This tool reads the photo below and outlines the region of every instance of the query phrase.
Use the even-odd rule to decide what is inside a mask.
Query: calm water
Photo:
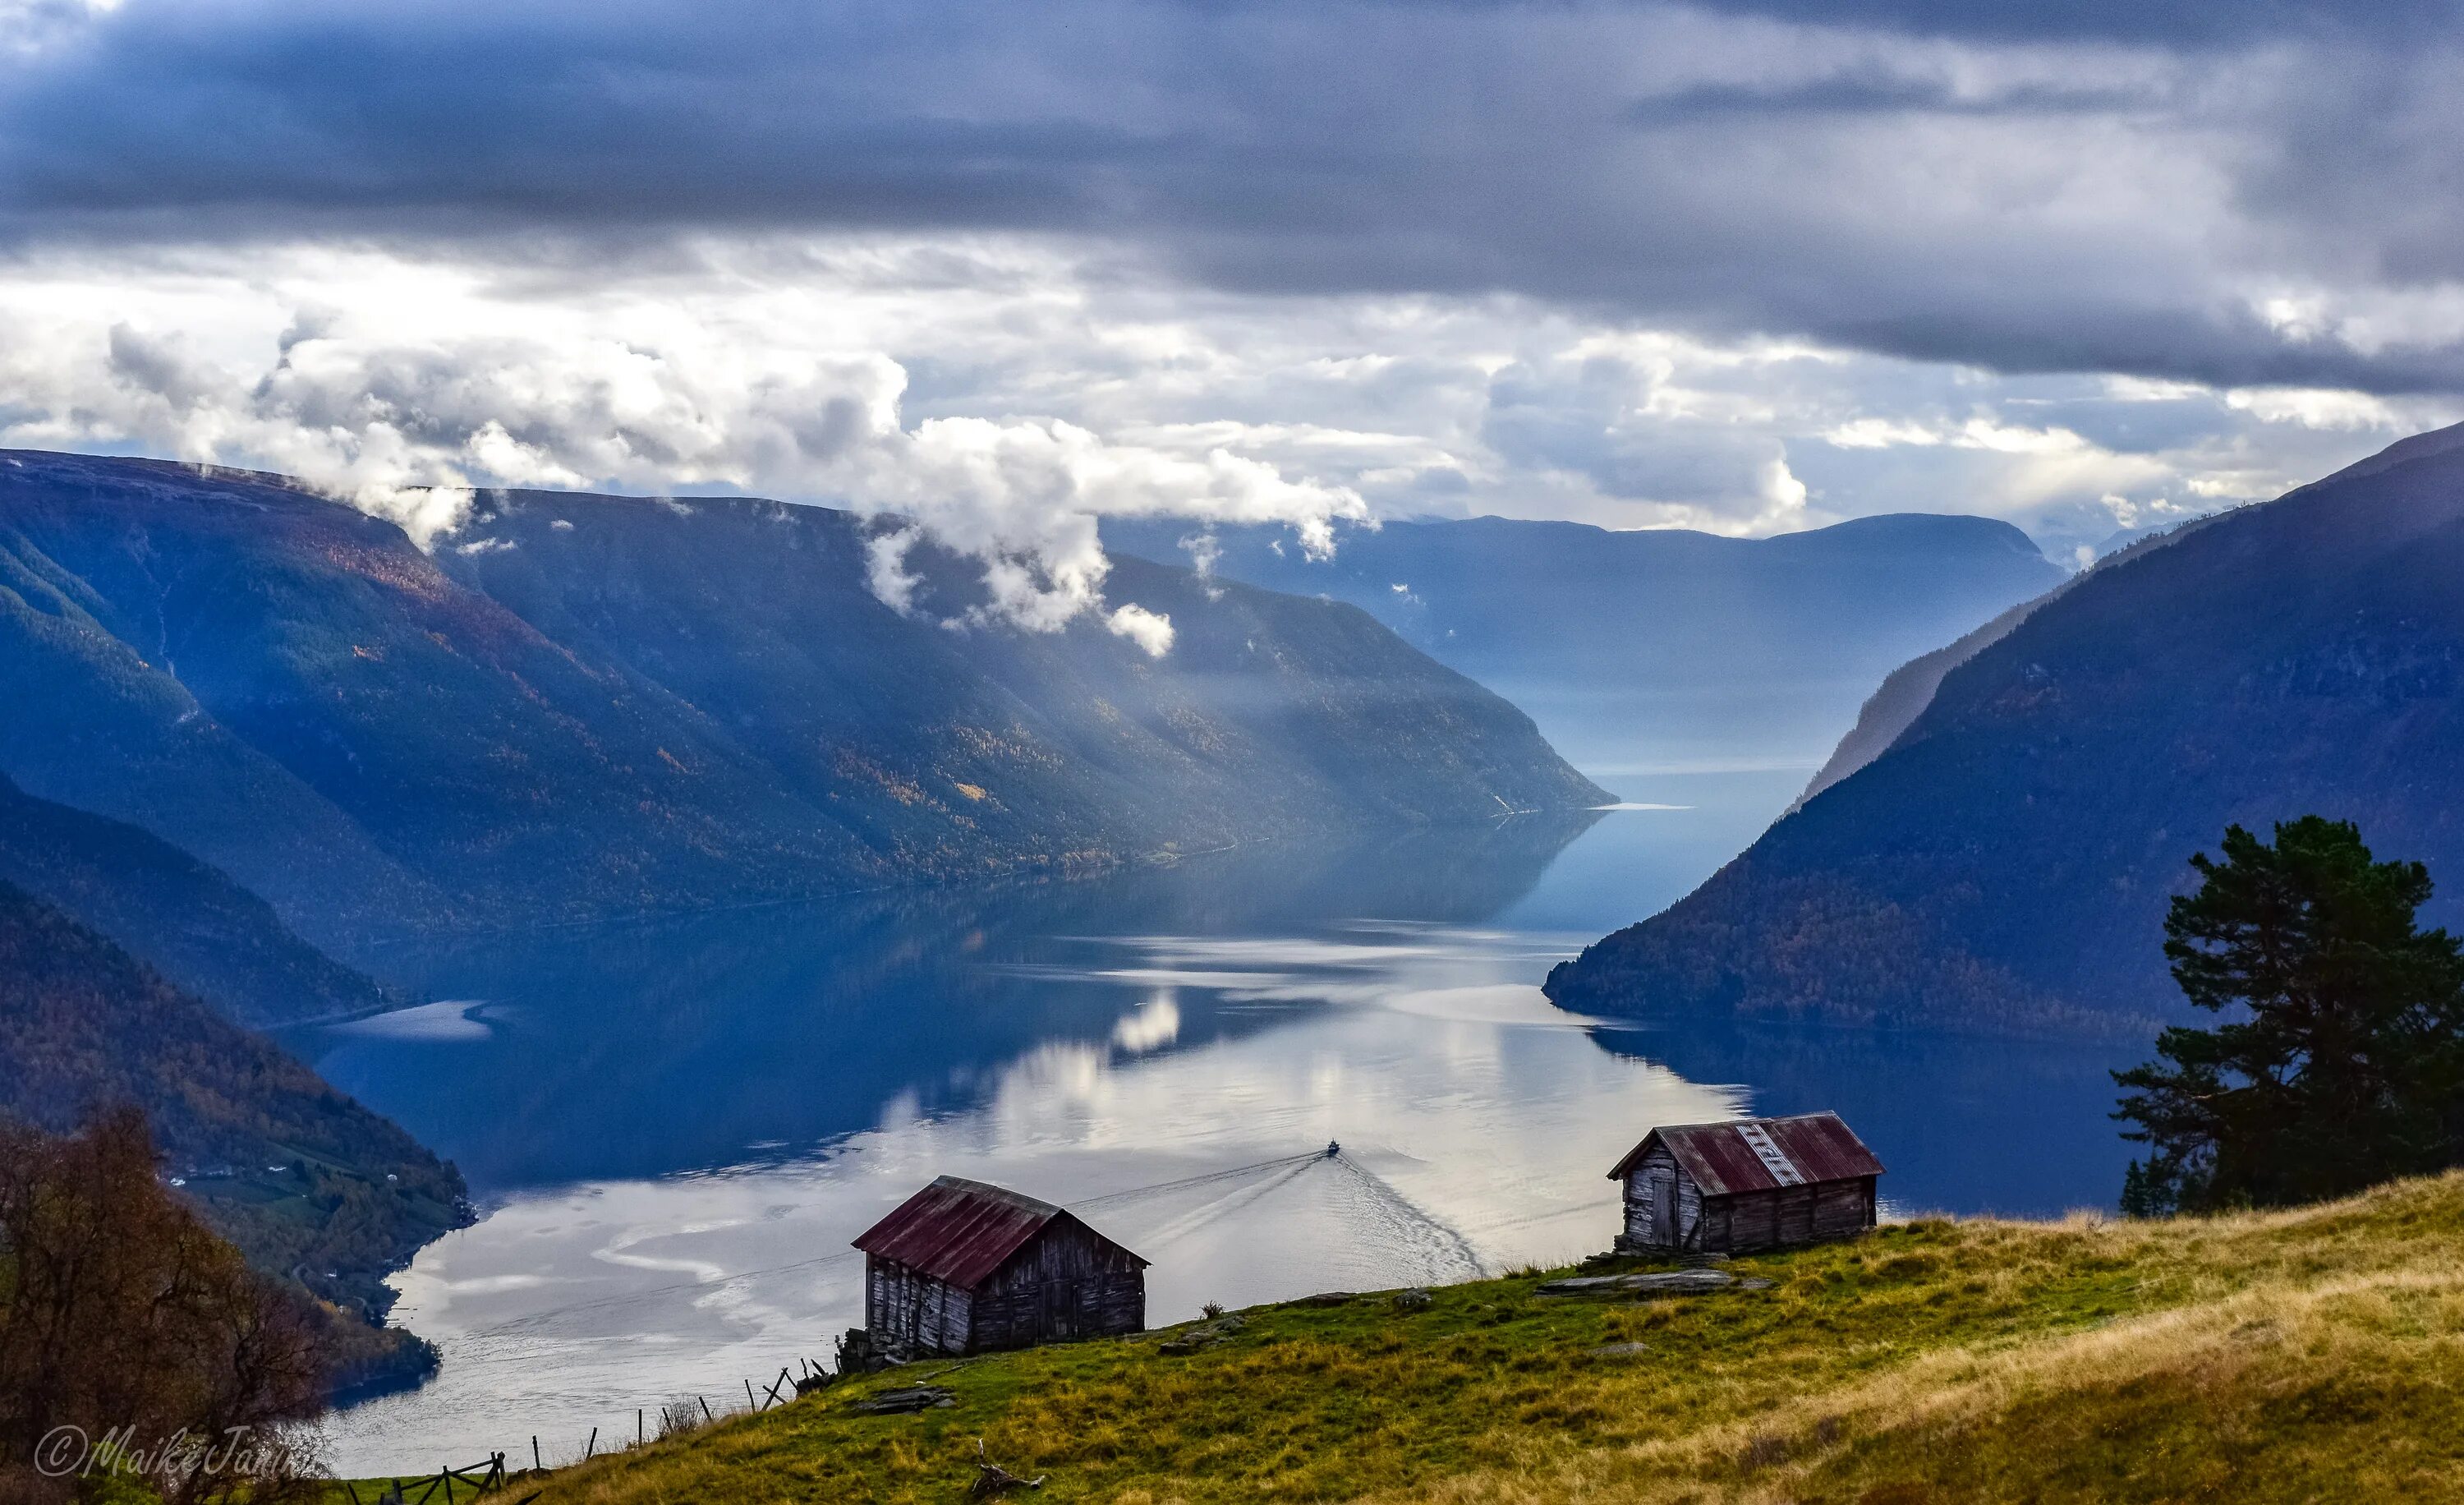
[[[430,1468],[501,1449],[524,1460],[535,1433],[551,1462],[632,1432],[634,1408],[698,1393],[717,1407],[861,1320],[860,1266],[847,1240],[936,1173],[990,1179],[1065,1204],[1150,1258],[1150,1321],[1322,1290],[1441,1281],[1604,1249],[1617,1226],[1609,1165],[1653,1123],[1826,1107],[1840,1110],[1892,1169],[1882,1185],[1891,1207],[2043,1212],[2110,1202],[2126,1157],[2109,1123],[2111,1049],[1734,1026],[1637,1029],[1560,1014],[1536,990],[1548,967],[1593,938],[1673,900],[1750,841],[1806,777],[1798,770],[1618,780],[1632,808],[1326,851],[1265,847],[1099,880],[914,893],[584,930],[482,937],[396,960],[393,975],[447,1002],[296,1041],[324,1073],[460,1163],[486,1216],[428,1250],[400,1279],[399,1319],[443,1345],[445,1371],[427,1388],[346,1411],[328,1428],[334,1463],[356,1472]]]

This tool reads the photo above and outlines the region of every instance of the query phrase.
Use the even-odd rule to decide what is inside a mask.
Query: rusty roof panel
[[[1884,1168],[1874,1154],[1835,1113],[1825,1113],[1762,1121],[1767,1133],[1810,1183],[1856,1179],[1881,1174]]]
[[[1841,1181],[1883,1174],[1884,1166],[1835,1113],[1824,1112],[1793,1117],[1656,1127],[1610,1173],[1611,1179],[1621,1179],[1656,1140],[1665,1146],[1705,1195],[1715,1196],[1773,1189],[1789,1184]],[[1782,1162],[1775,1167],[1740,1128],[1741,1124],[1760,1129]]]
[[[1057,1220],[1079,1221],[1059,1206],[988,1184],[943,1175],[854,1240],[855,1248],[967,1290],[977,1287]],[[1148,1262],[1132,1253],[1141,1266]]]

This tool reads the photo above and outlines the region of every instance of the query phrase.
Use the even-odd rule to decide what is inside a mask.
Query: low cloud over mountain
[[[984,565],[1024,561],[1018,617],[1092,609],[1101,592],[1089,519],[1122,507],[1228,519],[1482,512],[1770,534],[1887,510],[1980,511],[2018,522],[2065,558],[2121,528],[2257,498],[2464,409],[2464,237],[2447,179],[2458,130],[2454,6],[1956,7],[1908,0],[1850,4],[1118,5],[705,8],[660,0],[533,6],[20,0],[0,51],[0,243],[13,261],[0,317],[0,443],[120,449],[290,469],[379,504],[405,484],[741,488],[873,510],[955,496],[935,535]]]

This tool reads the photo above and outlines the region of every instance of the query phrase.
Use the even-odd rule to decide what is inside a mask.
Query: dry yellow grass
[[[2167,1223],[1926,1221],[1843,1245],[1735,1264],[1777,1281],[1773,1290],[1631,1304],[1569,1303],[1532,1296],[1529,1276],[1445,1289],[1424,1314],[1385,1305],[1259,1309],[1231,1344],[1186,1358],[1158,1356],[1153,1338],[986,1358],[946,1377],[960,1405],[912,1417],[852,1417],[845,1405],[899,1374],[555,1476],[543,1505],[679,1505],[682,1501],[953,1500],[964,1494],[978,1435],[1012,1470],[1052,1475],[1038,1499],[1167,1505],[1238,1499],[1440,1501],[1454,1505],[1815,1501],[2464,1499],[2464,1177],[2449,1176],[2297,1211]],[[1642,1354],[1595,1354],[1602,1344],[1639,1341]]]

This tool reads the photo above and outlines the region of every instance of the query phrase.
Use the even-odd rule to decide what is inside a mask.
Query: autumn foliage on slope
[[[248,1482],[250,1498],[262,1505],[280,1500],[309,1460],[284,1428],[320,1410],[327,1378],[319,1348],[319,1317],[304,1296],[251,1271],[237,1250],[212,1233],[163,1185],[143,1118],[126,1108],[106,1114],[78,1135],[62,1138],[0,1118],[0,1500],[65,1499],[106,1470],[58,1476],[63,1455],[36,1451],[59,1428],[74,1428],[92,1444],[113,1437],[149,1453],[180,1434],[206,1440],[251,1439],[253,1458],[276,1470]],[[195,1469],[184,1477],[161,1472],[142,1480],[174,1502],[217,1497],[239,1481]]]

